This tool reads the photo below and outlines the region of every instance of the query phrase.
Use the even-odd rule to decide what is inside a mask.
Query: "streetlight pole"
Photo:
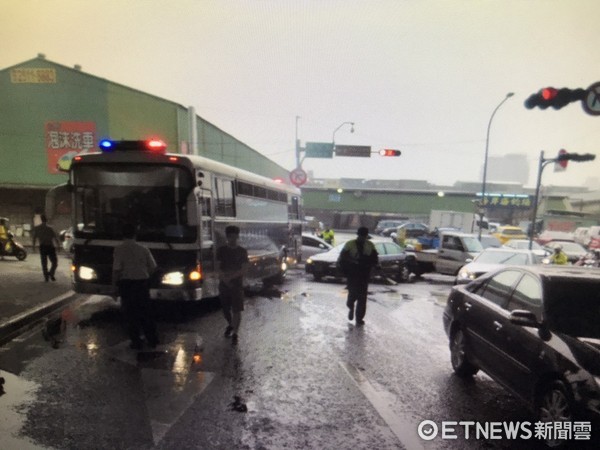
[[[301,167],[300,156],[300,147],[298,137],[298,122],[301,117],[296,115],[295,139],[295,148],[296,164],[296,168],[300,168]]]
[[[484,206],[485,202],[486,189],[487,173],[488,155],[490,132],[492,121],[495,115],[498,110],[508,99],[515,94],[509,91],[501,102],[497,105],[492,114],[489,120],[488,126],[487,128],[486,143],[484,160],[483,175],[481,198],[480,218],[479,225],[478,239],[481,241],[482,229],[483,216],[485,212]]]
[[[354,122],[352,122],[346,121],[348,122],[344,122],[341,124],[333,131],[333,135],[332,140],[333,150],[335,150],[335,135],[338,130],[344,125],[346,124],[350,124],[351,126],[351,133],[355,132],[354,131]]]

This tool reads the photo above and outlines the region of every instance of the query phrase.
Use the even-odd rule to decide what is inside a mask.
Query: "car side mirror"
[[[510,314],[509,319],[511,323],[518,325],[530,327],[540,328],[541,324],[538,321],[536,316],[533,312],[525,310],[513,310]]]

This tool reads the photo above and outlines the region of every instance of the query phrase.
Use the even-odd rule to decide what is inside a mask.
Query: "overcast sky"
[[[408,1],[394,0],[322,0],[316,1],[252,0],[3,0],[0,21],[0,68],[9,67],[44,53],[49,61],[69,66],[81,64],[83,71],[196,109],[197,114],[287,168],[295,168],[294,145],[297,123],[300,142],[331,142],[335,128],[347,121],[355,122],[354,134],[346,124],[335,133],[336,144],[369,145],[374,152],[386,147],[402,150],[400,158],[363,158],[305,159],[303,167],[318,177],[344,177],[427,180],[439,184],[481,180],[488,123],[494,110],[510,91],[516,94],[502,105],[492,122],[488,154],[527,153],[530,166],[529,186],[534,186],[541,149],[551,158],[562,148],[579,153],[597,153],[600,136],[600,116],[587,115],[577,102],[559,110],[525,109],[523,101],[544,86],[586,88],[600,79],[600,4],[595,0]],[[564,174],[545,169],[543,183],[549,185],[581,185],[587,178],[600,176],[600,159],[590,163],[571,164]]]

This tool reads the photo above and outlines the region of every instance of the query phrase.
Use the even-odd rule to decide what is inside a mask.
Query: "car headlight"
[[[476,275],[473,273],[467,270],[461,270],[459,273],[458,277],[461,279],[466,280],[472,280],[476,278]]]
[[[178,286],[183,284],[185,276],[183,272],[177,271],[173,272],[171,272],[167,273],[162,276],[161,283],[167,285],[174,285]]]
[[[287,271],[287,266],[288,268],[286,261],[282,261],[281,264],[281,271],[283,272]]]
[[[309,257],[306,261],[306,264],[312,264],[313,262],[314,261],[310,258]]]
[[[96,280],[98,278],[97,275],[96,271],[92,268],[85,266],[80,266],[78,270],[78,274],[80,279],[88,281]]]

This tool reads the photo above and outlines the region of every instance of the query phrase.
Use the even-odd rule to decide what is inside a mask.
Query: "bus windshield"
[[[196,229],[191,222],[195,220],[195,211],[188,211],[188,208],[194,208],[195,202],[188,202],[188,198],[193,198],[193,176],[183,168],[177,166],[133,164],[91,164],[74,167],[73,179],[75,198],[75,236],[90,239],[122,239],[121,230],[124,223],[132,223],[137,227],[137,240],[160,242],[193,242],[196,238]]]

